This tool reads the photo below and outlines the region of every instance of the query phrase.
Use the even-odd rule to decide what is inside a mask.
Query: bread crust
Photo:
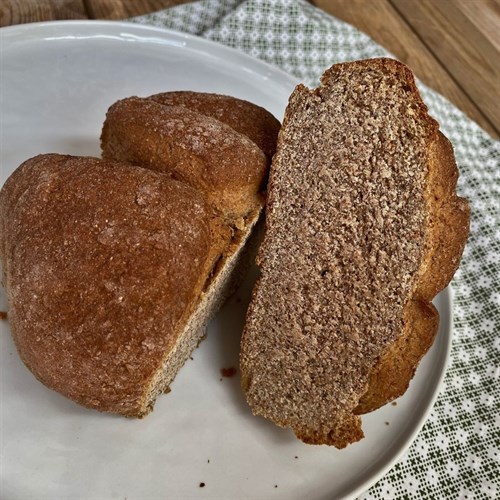
[[[103,157],[138,165],[167,174],[201,191],[219,212],[231,218],[243,217],[251,210],[263,205],[263,199],[260,193],[266,178],[268,162],[263,152],[249,139],[222,122],[181,106],[165,106],[151,99],[132,97],[117,102],[108,109],[101,137]]]
[[[437,122],[430,117],[416,87],[411,71],[401,63],[387,58],[334,65],[321,78],[322,86],[312,91],[300,84],[291,96],[278,141],[277,153],[270,172],[267,212],[271,213],[258,258],[262,273],[253,293],[242,341],[241,359],[242,386],[253,412],[271,419],[278,425],[291,428],[300,439],[311,444],[327,444],[341,448],[362,438],[360,413],[372,410],[402,394],[406,389],[420,359],[432,344],[438,325],[438,313],[429,301],[447,285],[458,265],[468,233],[469,213],[467,202],[456,196],[455,189],[458,173],[450,144],[439,131]],[[277,179],[281,179],[280,171],[290,158],[281,153],[285,147],[291,147],[288,130],[292,127],[293,112],[308,116],[308,107],[320,106],[324,93],[329,92],[332,85],[345,76],[344,82],[331,91],[338,97],[350,91],[349,72],[376,73],[386,75],[390,86],[394,81],[401,82],[402,92],[411,97],[413,103],[406,108],[402,103],[402,112],[414,116],[425,125],[419,140],[425,141],[425,178],[421,192],[424,217],[419,233],[414,236],[422,243],[418,254],[419,264],[411,279],[412,284],[407,294],[400,318],[401,329],[373,360],[364,361],[356,392],[339,393],[342,405],[329,423],[318,420],[321,401],[310,401],[308,408],[299,408],[297,401],[306,401],[307,395],[294,397],[295,391],[301,391],[316,378],[315,373],[297,373],[294,363],[301,367],[309,357],[308,352],[299,352],[299,347],[309,335],[295,325],[295,314],[277,319],[263,287],[264,276],[271,269],[279,269],[281,264],[272,250],[276,236],[273,224],[279,224],[273,213],[278,213],[286,191]],[[282,350],[294,355],[284,366],[286,382],[277,379],[274,390],[266,379],[268,368],[260,356],[266,356],[268,366],[281,366]],[[365,109],[370,109],[377,104],[359,97],[354,101],[359,108],[361,118]],[[267,328],[272,327],[272,335],[260,327],[263,307],[272,317],[272,323],[266,322]],[[312,144],[320,143],[329,130],[316,126],[319,136],[310,138]],[[319,373],[316,381],[328,391],[329,382]],[[307,362],[315,363],[318,350],[312,341],[309,348],[316,354]],[[308,423],[296,421],[298,414],[307,416]],[[307,294],[307,286],[300,289],[293,297]],[[363,263],[352,248],[354,262]],[[340,326],[338,335],[350,337]],[[340,136],[343,131],[339,124],[337,132]],[[321,116],[311,115],[316,119],[321,123]],[[316,425],[311,423],[316,411]],[[362,85],[367,85],[367,80],[362,78]],[[331,369],[323,365],[325,373]],[[334,322],[332,330],[339,326]],[[328,363],[335,364],[333,357]],[[360,306],[352,303],[353,309]],[[354,346],[358,340],[350,341]]]
[[[190,91],[173,91],[153,95],[148,98],[164,105],[184,107],[215,119],[227,125],[237,132],[244,135],[254,142],[265,154],[270,161],[276,149],[276,143],[281,124],[276,118],[263,108],[247,101],[224,95],[209,93],[201,93]]]
[[[0,195],[2,231],[1,235],[4,282],[9,302],[9,320],[13,337],[22,360],[42,383],[84,406],[131,416],[145,413],[145,386],[158,370],[164,354],[175,344],[177,325],[201,291],[205,281],[203,274],[210,248],[209,207],[200,194],[190,187],[155,172],[105,160],[59,155],[41,155],[24,162],[6,182]]]

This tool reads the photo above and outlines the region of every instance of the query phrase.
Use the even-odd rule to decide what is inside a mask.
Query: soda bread
[[[420,360],[433,342],[440,318],[430,300],[448,284],[458,266],[468,232],[469,210],[466,200],[457,197],[455,190],[458,173],[449,141],[440,133],[438,123],[429,116],[416,87],[411,70],[391,59],[376,59],[335,65],[325,72],[317,89],[311,90],[299,84],[290,98],[270,172],[265,237],[257,258],[261,274],[252,296],[241,344],[242,387],[253,412],[292,429],[301,440],[314,444],[328,444],[341,448],[363,437],[360,414],[371,411],[404,393]]]
[[[9,178],[0,192],[0,254],[3,264],[3,280],[9,302],[9,320],[14,341],[25,364],[42,383],[84,406],[128,416],[142,417],[151,410],[158,395],[167,390],[174,377],[205,334],[208,321],[241,279],[256,243],[250,240],[264,204],[263,190],[269,162],[263,151],[251,140],[219,121],[183,107],[171,107],[132,97],[115,114],[116,105],[108,115],[103,133],[104,160],[51,154],[35,157],[22,164]],[[257,109],[257,115],[267,114],[268,128],[258,133],[275,142],[280,123],[264,110],[250,104],[246,110]],[[224,97],[225,106],[230,108],[231,98]],[[112,155],[131,164],[113,161]],[[196,95],[198,102],[204,101],[202,95]],[[148,169],[137,166],[141,161]]]
[[[215,119],[227,125],[236,131],[246,136],[256,144],[265,154],[271,160],[276,148],[276,140],[280,127],[280,122],[263,108],[247,101],[224,95],[207,93],[201,93],[189,91],[173,91],[153,95],[149,98],[163,105],[178,106],[184,107]]]
[[[158,96],[151,98],[133,97],[121,100],[112,105],[108,111],[101,137],[103,157],[140,165],[169,175],[205,192],[209,202],[228,217],[237,220],[249,212],[248,207],[258,208],[263,205],[262,190],[269,162],[264,153],[254,141],[260,140],[259,134],[250,135],[255,130],[242,127],[249,137],[220,120],[186,107],[191,101],[185,101],[183,106],[164,105],[157,102]],[[260,132],[276,142],[280,123],[262,108],[246,103],[243,115],[247,121],[252,117],[259,123],[256,117],[264,115],[267,121],[259,120],[265,130]],[[215,109],[227,109],[229,98],[238,103],[237,99],[224,96],[224,100],[214,102],[213,95],[208,94],[211,113],[216,114]],[[161,101],[166,102],[168,94],[161,94]],[[236,113],[242,106],[235,106]],[[200,103],[199,95],[195,103]]]

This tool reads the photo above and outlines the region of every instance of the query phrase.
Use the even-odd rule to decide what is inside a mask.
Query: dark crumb
[[[228,368],[222,368],[221,367],[220,372],[223,377],[233,377],[236,373],[237,372],[236,368],[232,367]]]
[[[208,458],[207,463],[210,463],[210,459],[209,460]]]
[[[296,459],[298,459],[298,456],[293,457]]]
[[[385,425],[388,426],[389,426],[389,422],[385,422]]]
[[[278,485],[274,485],[274,488],[278,488]]]
[[[204,482],[200,482],[199,487],[201,488],[205,487],[205,483]]]
[[[190,360],[194,360],[194,359],[191,355],[189,358]]]
[[[221,381],[224,379],[220,378],[220,382]]]
[[[0,320],[6,320],[7,318],[7,312],[4,311],[0,311]]]
[[[390,404],[393,406],[397,406],[397,402],[395,401],[394,401]]]

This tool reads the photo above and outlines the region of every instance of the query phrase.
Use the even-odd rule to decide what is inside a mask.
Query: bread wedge
[[[0,250],[9,305],[9,319],[14,341],[25,364],[41,382],[85,407],[139,418],[150,412],[159,393],[169,390],[170,383],[205,334],[210,319],[241,280],[256,250],[253,236],[265,199],[263,194],[269,161],[263,151],[245,136],[221,122],[179,106],[166,116],[164,106],[152,101],[141,101],[145,106],[130,107],[138,100],[130,99],[115,113],[108,114],[102,138],[106,159],[51,154],[38,156],[24,163],[9,178],[0,193]],[[182,139],[168,134],[181,126]],[[118,150],[123,161],[109,159]],[[276,125],[266,131],[276,139]],[[145,158],[146,169],[138,165],[136,159]],[[142,123],[130,122],[130,113]],[[149,158],[144,151],[156,154]]]
[[[432,344],[440,317],[430,301],[447,285],[458,266],[469,229],[469,204],[455,194],[458,171],[449,141],[440,133],[438,123],[428,115],[409,68],[392,59],[375,59],[335,65],[321,77],[321,86],[312,91],[300,84],[290,97],[269,178],[265,236],[257,258],[261,275],[253,292],[241,345],[242,386],[252,411],[290,429],[305,443],[334,445],[340,449],[363,437],[360,414],[375,409],[405,392],[419,361]]]

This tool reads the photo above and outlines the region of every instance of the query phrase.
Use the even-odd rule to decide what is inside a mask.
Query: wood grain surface
[[[180,4],[189,2],[191,0],[137,0],[131,1],[109,0],[105,1],[99,0],[84,0],[89,18],[94,19],[124,19],[130,17],[141,15],[170,7]]]
[[[500,137],[500,0],[311,0],[313,4],[362,30],[383,46],[396,57],[410,66],[422,81],[448,98],[494,137]],[[170,7],[191,0],[0,0],[0,26],[40,21],[68,19],[123,19]]]
[[[398,11],[463,90],[475,103],[492,125],[498,134],[500,130],[500,102],[499,98],[500,82],[500,54],[497,43],[500,32],[500,3],[495,0],[455,0],[451,1],[413,0],[391,0]],[[497,23],[495,30],[492,22],[496,17]]]
[[[82,0],[0,0],[0,26],[4,26],[34,22],[53,20],[84,19],[89,19]]]

